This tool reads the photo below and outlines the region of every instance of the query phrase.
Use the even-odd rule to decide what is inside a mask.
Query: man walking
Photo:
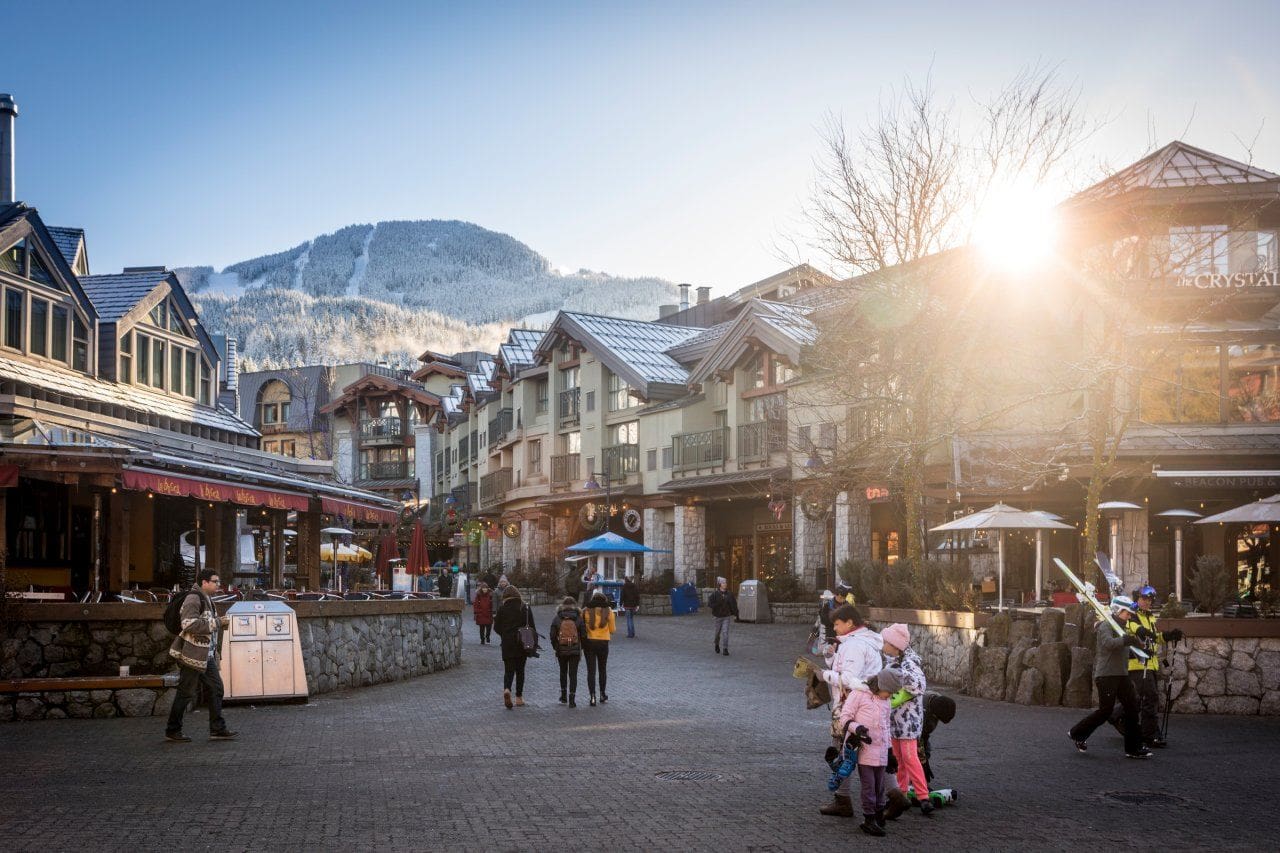
[[[1135,759],[1147,759],[1152,753],[1143,746],[1139,725],[1138,700],[1128,676],[1127,662],[1130,648],[1140,648],[1142,642],[1136,635],[1125,630],[1124,636],[1118,636],[1107,621],[1099,621],[1096,626],[1097,648],[1095,659],[1094,674],[1099,700],[1099,707],[1076,724],[1069,732],[1069,737],[1079,752],[1087,751],[1087,739],[1098,727],[1109,720],[1117,700],[1122,705],[1124,722],[1124,749],[1127,757]],[[1112,597],[1110,607],[1115,618],[1123,629],[1132,617],[1135,607],[1131,599],[1118,595]]]
[[[627,638],[635,638],[634,617],[640,603],[640,592],[632,577],[629,576],[625,578],[620,597],[620,603],[626,614]]]
[[[1138,699],[1141,736],[1146,746],[1160,748],[1167,745],[1161,734],[1158,720],[1159,710],[1159,686],[1160,654],[1166,641],[1176,643],[1182,639],[1183,632],[1179,629],[1163,632],[1157,630],[1156,617],[1152,610],[1156,590],[1150,585],[1141,588],[1137,593],[1137,613],[1124,627],[1142,642],[1143,649],[1149,656],[1145,662],[1133,656],[1128,662],[1128,675]]]
[[[715,653],[720,655],[723,645],[723,655],[729,656],[729,629],[730,619],[738,616],[738,607],[735,596],[729,591],[727,580],[723,577],[717,577],[717,589],[710,597],[708,603],[715,621]]]
[[[221,712],[224,689],[218,665],[218,648],[219,630],[228,626],[228,617],[218,617],[210,596],[219,589],[220,577],[213,569],[201,569],[196,586],[184,593],[179,614],[181,630],[171,646],[169,654],[178,662],[180,675],[178,686],[166,727],[166,741],[186,744],[192,739],[182,733],[183,717],[188,703],[194,703],[198,683],[203,684],[209,695],[209,736],[211,740],[231,740],[237,735],[229,730]]]

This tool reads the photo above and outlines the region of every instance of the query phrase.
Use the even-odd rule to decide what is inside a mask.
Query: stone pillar
[[[864,494],[856,492],[843,492],[838,495],[835,506],[835,528],[834,559],[837,566],[845,560],[870,560],[870,510]]]
[[[1148,580],[1149,570],[1149,547],[1148,512],[1145,508],[1141,510],[1123,512],[1120,519],[1117,554],[1112,563],[1122,581],[1127,594],[1133,587],[1142,585]]]
[[[675,523],[674,530],[674,560],[673,567],[676,583],[697,582],[699,571],[705,568],[706,554],[706,510],[704,506],[676,506],[674,510]]]
[[[109,495],[106,526],[109,542],[108,565],[108,589],[118,591],[127,589],[130,581],[130,515],[129,511],[130,495],[122,490]]]
[[[208,567],[223,571],[221,567],[224,561],[223,553],[230,547],[230,543],[224,541],[222,535],[222,519],[226,509],[222,503],[216,503],[211,507],[206,505],[202,514],[202,537],[205,547],[205,557],[204,562]]]
[[[826,537],[826,519],[811,520],[806,517],[800,506],[800,502],[796,500],[793,512],[793,562],[794,572],[804,585],[811,589],[816,587],[819,582],[824,565]]]
[[[209,567],[218,570],[225,584],[230,582],[239,568],[240,556],[239,527],[237,511],[234,506],[219,505],[222,511],[218,523],[209,525],[208,532],[210,538],[218,537],[222,542],[222,549],[220,563]]]
[[[507,522],[500,522],[502,542],[500,559],[505,569],[513,566],[520,553],[522,547],[526,522],[519,522],[520,530],[520,535],[514,538],[507,536],[505,529]]]
[[[297,559],[297,572],[294,583],[312,590],[320,588],[320,531],[321,527],[320,514],[315,512],[299,512],[297,516],[297,535],[296,539]]]
[[[270,577],[270,588],[280,590],[283,586],[283,573],[285,552],[284,521],[284,513],[273,511],[270,516],[271,530]]]
[[[674,547],[673,529],[667,521],[667,513],[663,509],[645,508],[643,512],[643,530],[644,544],[649,547],[663,551],[673,551]],[[675,558],[673,553],[660,553],[645,556],[646,575],[650,577],[659,576],[668,571],[674,571]]]

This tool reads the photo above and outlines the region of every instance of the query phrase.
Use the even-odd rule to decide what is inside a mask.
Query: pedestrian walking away
[[[835,638],[825,649],[826,669],[822,669],[822,679],[831,689],[832,700],[830,734],[837,748],[842,744],[844,732],[840,717],[850,692],[854,690],[867,690],[867,680],[881,671],[883,663],[882,652],[883,642],[879,635],[867,628],[861,614],[855,606],[846,604],[836,609],[831,616]],[[821,808],[820,813],[827,816],[850,817],[854,815],[850,791],[850,780],[846,778],[834,793],[833,801]]]
[[[729,656],[729,627],[731,618],[737,619],[739,611],[735,596],[728,588],[727,580],[722,577],[717,577],[717,589],[711,594],[708,603],[715,621],[714,653],[719,654],[723,651],[723,655]]]
[[[590,695],[589,704],[594,707],[597,703],[597,676],[599,680],[599,700],[602,704],[608,701],[607,688],[607,666],[610,638],[616,629],[615,615],[608,600],[598,589],[593,595],[583,615],[583,619],[586,630],[586,637],[583,642],[583,651],[586,659],[588,683]]]
[[[640,603],[640,595],[638,587],[629,575],[625,580],[621,591],[620,602],[626,614],[627,638],[635,638],[634,617]]]
[[[891,698],[891,725],[892,749],[897,765],[897,782],[899,790],[906,794],[913,793],[919,804],[922,815],[929,816],[934,808],[930,799],[927,778],[919,759],[918,742],[923,730],[924,698],[927,684],[919,657],[911,647],[909,630],[904,623],[894,623],[881,632],[884,655],[891,659],[887,669],[897,674],[901,687]]]
[[[1088,738],[1100,726],[1108,721],[1118,700],[1123,708],[1124,749],[1126,756],[1137,759],[1150,757],[1151,751],[1143,746],[1139,724],[1138,699],[1128,675],[1129,648],[1141,648],[1142,640],[1135,634],[1127,631],[1119,637],[1107,621],[1099,621],[1096,627],[1097,644],[1094,673],[1099,699],[1099,707],[1069,730],[1069,736],[1079,752],[1086,752]],[[1124,627],[1132,616],[1136,605],[1127,596],[1113,596],[1110,606],[1116,620]]]
[[[222,715],[223,683],[220,675],[218,641],[220,630],[228,626],[228,618],[218,616],[210,596],[219,590],[220,582],[218,572],[204,568],[199,574],[195,586],[181,595],[177,622],[180,629],[171,646],[169,655],[177,661],[179,669],[179,681],[165,730],[166,741],[184,744],[192,740],[183,733],[183,720],[187,705],[194,702],[198,685],[203,684],[208,693],[209,719],[209,737],[213,740],[231,740],[237,735],[229,730]]]
[[[588,632],[574,596],[567,596],[562,600],[560,608],[550,624],[549,637],[559,665],[560,691],[559,702],[572,708],[576,706],[576,691],[579,665],[582,657],[583,641]]]
[[[1139,725],[1144,745],[1149,748],[1162,748],[1168,746],[1160,725],[1160,694],[1161,654],[1169,643],[1176,644],[1182,640],[1184,634],[1179,628],[1164,632],[1158,629],[1152,608],[1156,595],[1155,587],[1147,585],[1138,590],[1135,595],[1137,608],[1133,618],[1125,624],[1126,629],[1142,642],[1142,649],[1148,656],[1146,662],[1133,655],[1128,662],[1128,676],[1138,698],[1139,710]],[[1119,727],[1122,723],[1120,715],[1113,711],[1112,722]]]
[[[503,681],[503,704],[509,709],[525,705],[523,694],[527,656],[519,635],[520,629],[527,626],[536,632],[531,609],[523,601],[519,590],[514,586],[509,585],[503,595],[503,600],[494,623],[494,630],[500,635],[500,645],[504,668]],[[514,685],[514,702],[512,693]]]
[[[481,644],[491,644],[492,628],[495,613],[493,603],[493,593],[486,581],[481,581],[474,598],[473,607],[473,618],[479,629],[480,640]]]

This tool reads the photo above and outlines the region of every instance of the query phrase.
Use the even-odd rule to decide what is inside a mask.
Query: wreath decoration
[[[503,525],[503,532],[505,536],[512,539],[516,539],[520,536],[521,526],[518,521],[510,521]]]
[[[592,531],[600,530],[604,528],[607,518],[606,511],[603,506],[592,503],[587,503],[580,508],[579,513],[579,522],[584,529]]]

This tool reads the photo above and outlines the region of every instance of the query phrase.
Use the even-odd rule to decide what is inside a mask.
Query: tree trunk
[[[923,462],[912,452],[908,457],[903,479],[903,496],[905,537],[905,558],[914,564],[919,565],[925,553],[925,545],[921,528],[921,499],[923,475]]]

